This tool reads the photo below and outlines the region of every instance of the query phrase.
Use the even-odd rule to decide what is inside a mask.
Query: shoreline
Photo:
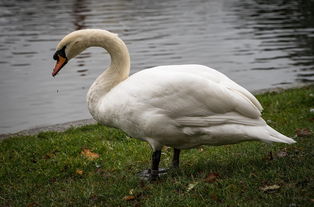
[[[95,124],[97,123],[97,121],[91,118],[90,119],[86,119],[73,121],[57,124],[45,126],[36,127],[19,131],[17,132],[4,134],[0,134],[0,141],[6,139],[17,136],[28,136],[35,135],[41,132],[49,131],[62,132],[72,127],[78,127],[86,125]],[[263,89],[252,91],[251,93],[255,95],[258,95],[266,93],[271,92],[279,93],[289,89],[306,87],[312,85],[314,85],[314,83],[301,83],[297,84],[293,84],[286,87],[279,87],[267,89]]]
[[[96,124],[97,122],[93,119],[82,119],[84,120],[79,120],[73,121],[57,124],[45,126],[41,126],[33,128],[22,130],[14,133],[0,134],[0,141],[5,139],[17,136],[24,136],[33,135],[37,134],[41,132],[50,131],[62,132],[72,127],[78,127],[91,124]]]

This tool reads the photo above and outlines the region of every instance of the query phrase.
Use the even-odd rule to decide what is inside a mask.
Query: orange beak
[[[53,78],[56,74],[57,76],[57,74],[68,61],[67,62],[67,58],[61,57],[63,56],[58,55],[58,58],[55,66],[52,73]]]

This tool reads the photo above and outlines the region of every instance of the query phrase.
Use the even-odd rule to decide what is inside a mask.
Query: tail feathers
[[[263,137],[261,141],[268,142],[266,143],[276,142],[290,144],[296,143],[296,141],[291,138],[288,137],[278,132],[269,126],[266,126],[267,134],[270,136],[264,137]]]

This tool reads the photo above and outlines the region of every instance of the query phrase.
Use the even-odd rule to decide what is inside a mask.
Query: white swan
[[[176,65],[160,66],[140,71],[129,77],[130,65],[130,59],[127,47],[117,35],[104,30],[92,29],[86,29],[73,32],[64,37],[58,45],[54,58],[57,62],[52,74],[54,77],[66,63],[87,48],[93,46],[102,47],[108,51],[111,56],[111,66],[99,76],[89,89],[87,96],[88,108],[94,119],[103,124],[121,129],[131,136],[148,142],[153,149],[152,166],[150,173],[151,178],[155,179],[158,175],[158,168],[162,146],[169,146],[174,148],[173,166],[178,168],[180,149],[185,149],[203,145],[217,145],[232,144],[244,141],[255,140],[266,142],[296,143],[293,139],[287,137],[272,129],[261,117],[262,107],[257,99],[248,91],[218,71],[201,65]]]

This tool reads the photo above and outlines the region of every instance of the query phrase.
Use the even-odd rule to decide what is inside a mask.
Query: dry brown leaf
[[[314,199],[310,199],[311,202],[314,202]]]
[[[80,153],[83,155],[87,158],[87,159],[92,160],[99,158],[99,154],[92,152],[88,149],[82,149],[84,150]]]
[[[257,175],[256,174],[252,172],[252,173],[249,174],[249,177],[257,177]]]
[[[81,175],[85,174],[84,173],[84,171],[79,169],[77,169],[76,172],[76,174]]]
[[[47,160],[52,158],[55,157],[56,154],[54,153],[48,153],[44,156],[45,157],[43,158]]]
[[[127,201],[131,201],[136,199],[136,197],[132,195],[127,195],[129,196],[125,196],[124,195],[123,200]]]
[[[215,193],[211,193],[213,194],[210,194],[210,198],[215,201],[218,201],[218,197]]]
[[[217,173],[209,173],[205,179],[204,181],[210,183],[216,182],[217,180],[218,177],[219,179],[219,174]]]
[[[33,207],[40,206],[35,202],[28,204],[27,207]]]
[[[276,185],[272,185],[260,187],[260,189],[264,192],[268,192],[277,190],[281,187],[280,186],[275,184]]]
[[[297,128],[296,131],[296,135],[299,137],[304,137],[312,135],[312,133],[310,129],[306,128]]]

